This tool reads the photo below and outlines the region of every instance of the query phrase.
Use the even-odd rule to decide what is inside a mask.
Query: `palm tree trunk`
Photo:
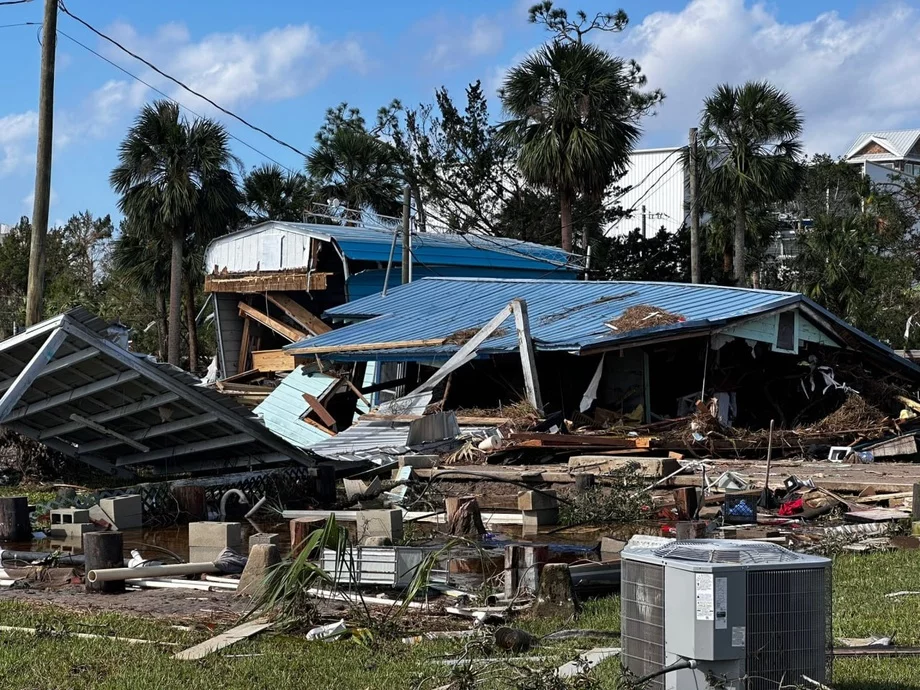
[[[746,286],[746,278],[744,265],[745,261],[745,241],[746,223],[744,203],[739,200],[736,202],[735,217],[734,240],[733,273],[733,277],[737,286]]]
[[[194,373],[198,364],[199,350],[196,321],[195,285],[192,280],[186,278],[186,294],[185,311],[188,341],[188,353],[189,359],[188,370]]]
[[[167,359],[168,363],[176,366],[180,365],[181,308],[182,298],[183,273],[182,269],[183,259],[183,249],[184,239],[181,231],[174,231],[171,240],[171,257],[168,330],[168,354]]]
[[[166,299],[163,290],[157,290],[155,296],[155,303],[157,315],[158,349],[158,359],[163,360],[167,350],[167,336],[168,330],[166,308]]]
[[[561,239],[562,249],[567,252],[572,252],[572,236],[573,230],[572,215],[572,211],[574,200],[574,194],[568,189],[560,190]]]

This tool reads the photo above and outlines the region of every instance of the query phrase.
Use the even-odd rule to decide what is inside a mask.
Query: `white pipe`
[[[164,577],[184,575],[194,575],[208,573],[219,573],[220,569],[213,563],[190,563],[186,564],[177,564],[131,568],[117,568],[92,570],[87,573],[87,580],[91,583],[155,577]]]
[[[125,584],[145,588],[174,589],[180,589],[212,592],[234,590],[237,588],[217,583],[211,583],[198,581],[142,578],[126,579]]]
[[[267,501],[267,495],[259,499],[255,505],[245,514],[244,518],[249,519],[258,512]]]
[[[203,580],[211,582],[234,585],[235,586],[239,584],[241,578],[236,578],[222,577],[214,575],[204,574],[202,577]]]

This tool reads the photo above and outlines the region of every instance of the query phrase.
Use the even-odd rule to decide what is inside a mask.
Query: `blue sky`
[[[68,0],[68,9],[222,104],[302,150],[309,150],[326,108],[345,100],[372,117],[377,108],[397,98],[408,104],[431,101],[434,90],[443,84],[460,97],[465,84],[480,78],[492,94],[507,69],[546,38],[544,32],[526,22],[526,11],[533,0],[428,2],[344,0],[338,3],[283,0],[160,0],[156,2],[117,2],[113,0]],[[630,15],[630,28],[621,35],[602,35],[597,41],[617,54],[638,59],[653,86],[662,88],[668,96],[658,115],[644,122],[644,147],[680,144],[698,116],[701,100],[717,82],[767,78],[788,91],[804,110],[808,151],[840,154],[862,130],[920,126],[920,0],[774,0],[630,0],[611,4],[592,1],[560,5],[592,12],[622,7]],[[117,214],[116,200],[107,183],[119,142],[140,106],[157,95],[63,36],[58,45],[52,222],[60,222],[79,210]],[[38,26],[6,27],[2,25],[41,20],[41,0],[24,5],[0,7],[0,60],[3,89],[0,99],[0,222],[12,223],[31,213],[39,59]],[[60,16],[59,29],[166,92],[193,110],[223,120],[231,133],[290,168],[302,168],[301,157],[218,113],[97,38],[66,15]],[[266,159],[235,141],[233,147],[248,168]]]

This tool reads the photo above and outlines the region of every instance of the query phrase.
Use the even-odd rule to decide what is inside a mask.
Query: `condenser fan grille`
[[[655,557],[707,563],[756,564],[771,564],[795,562],[801,560],[797,554],[774,544],[753,542],[735,543],[723,540],[692,540],[688,541],[676,541],[653,550]]]

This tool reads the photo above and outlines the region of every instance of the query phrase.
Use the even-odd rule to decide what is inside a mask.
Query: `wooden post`
[[[186,524],[190,522],[207,521],[206,491],[204,487],[200,486],[175,486],[171,488],[171,492],[177,503],[178,507],[178,512],[177,523],[182,524]]]
[[[678,514],[678,520],[684,521],[693,520],[696,514],[698,502],[695,487],[682,487],[674,490],[673,495]]]
[[[541,395],[533,345],[530,334],[529,321],[526,302],[521,299],[513,299],[512,305],[515,321],[523,370],[525,386],[528,401],[538,412],[542,412],[543,405]]]
[[[591,474],[576,474],[574,477],[575,482],[574,482],[576,493],[584,493],[591,490],[595,487],[596,479],[595,475]]]
[[[290,521],[291,547],[291,557],[293,558],[299,555],[305,541],[312,532],[318,529],[322,529],[325,523],[325,520],[310,518],[295,518]]]
[[[452,520],[455,514],[464,503],[477,500],[475,496],[471,496],[457,497],[449,496],[445,498],[445,518],[448,523]]]
[[[32,541],[32,531],[29,516],[28,497],[5,497],[0,499],[0,541]]]
[[[93,570],[124,567],[123,536],[122,532],[90,532],[83,535],[83,546],[85,557],[85,569],[87,573]],[[113,594],[125,592],[125,580],[115,580],[104,582],[99,581],[91,583],[87,580],[85,586],[86,592],[107,593]]]
[[[690,229],[691,246],[690,251],[691,283],[701,283],[700,249],[699,232],[700,214],[698,182],[697,143],[697,128],[691,128],[689,132],[689,181]]]
[[[43,306],[45,262],[45,242],[48,226],[51,186],[55,66],[57,31],[58,0],[45,0],[42,30],[42,55],[41,60],[37,154],[33,207],[26,309],[26,327],[32,326],[40,321]]]
[[[477,499],[473,498],[463,502],[452,515],[448,522],[447,530],[449,534],[453,536],[466,537],[477,539],[487,532],[483,523],[479,506]]]

